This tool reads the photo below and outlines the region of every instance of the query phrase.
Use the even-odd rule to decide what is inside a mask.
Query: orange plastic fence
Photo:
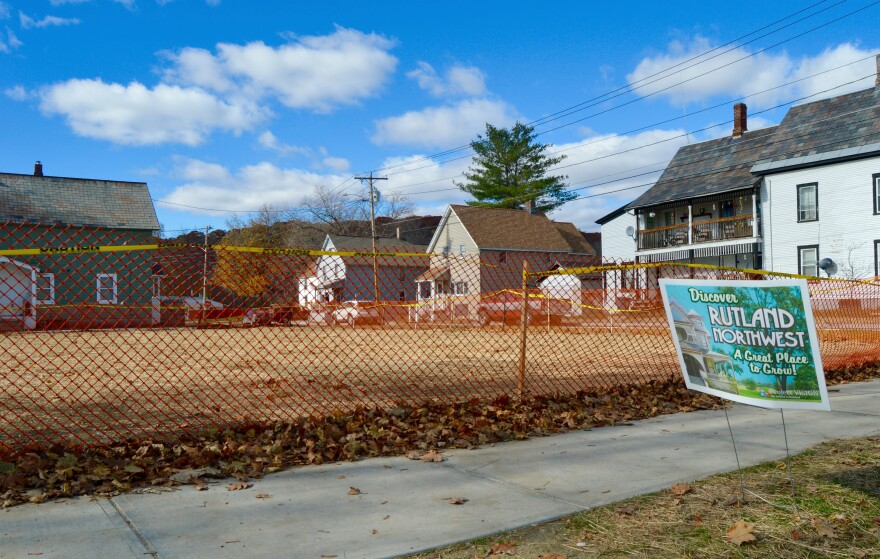
[[[346,252],[169,245],[145,232],[35,224],[5,224],[0,234],[0,435],[10,450],[59,442],[94,445],[241,423],[286,420],[366,406],[414,406],[428,400],[453,402],[509,396],[564,393],[680,375],[657,285],[658,277],[754,278],[753,272],[670,265],[644,267],[596,260],[593,256],[543,252],[489,251],[478,254],[415,254],[383,248],[383,253]],[[872,281],[812,280],[809,285],[826,369],[875,361],[880,347],[880,286]],[[525,277],[528,302],[523,305],[524,262],[531,270]]]

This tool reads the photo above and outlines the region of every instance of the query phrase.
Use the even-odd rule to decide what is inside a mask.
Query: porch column
[[[693,244],[692,234],[693,232],[692,223],[692,201],[689,201],[688,208],[688,245]]]
[[[752,195],[752,216],[753,222],[752,227],[753,233],[753,237],[756,238],[758,237],[758,232],[757,209],[757,196],[756,191],[753,190]]]

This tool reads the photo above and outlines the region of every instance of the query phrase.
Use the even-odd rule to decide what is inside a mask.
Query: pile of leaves
[[[31,447],[15,454],[0,450],[0,506],[80,495],[113,495],[134,490],[170,488],[187,483],[197,484],[201,477],[237,477],[241,482],[293,466],[359,459],[369,457],[403,455],[407,452],[464,448],[573,430],[619,424],[664,414],[719,408],[726,402],[686,388],[680,378],[634,385],[603,388],[566,395],[532,398],[521,401],[503,397],[492,402],[472,401],[453,404],[428,403],[416,408],[369,409],[363,407],[347,413],[341,411],[325,417],[304,417],[294,422],[256,423],[186,435],[175,434],[166,439],[131,440],[104,447],[88,448],[71,446]]]

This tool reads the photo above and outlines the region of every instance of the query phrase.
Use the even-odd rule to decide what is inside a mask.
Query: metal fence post
[[[520,319],[521,339],[519,361],[518,388],[519,398],[523,399],[525,388],[526,350],[527,346],[527,328],[529,320],[528,312],[529,308],[528,280],[529,274],[529,265],[527,259],[523,264],[522,278],[523,300]]]

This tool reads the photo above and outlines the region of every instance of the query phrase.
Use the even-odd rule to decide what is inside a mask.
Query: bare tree
[[[868,264],[864,258],[859,258],[857,254],[861,248],[865,246],[866,242],[853,242],[846,246],[846,260],[838,265],[838,269],[841,275],[845,279],[861,279],[872,275],[872,267]]]
[[[316,187],[314,194],[305,198],[302,203],[304,219],[327,226],[327,232],[332,234],[370,236],[370,203],[368,190],[351,196],[336,189],[323,185]],[[414,206],[408,197],[400,193],[391,193],[386,196],[380,196],[375,205],[375,216],[397,219],[413,215]]]

